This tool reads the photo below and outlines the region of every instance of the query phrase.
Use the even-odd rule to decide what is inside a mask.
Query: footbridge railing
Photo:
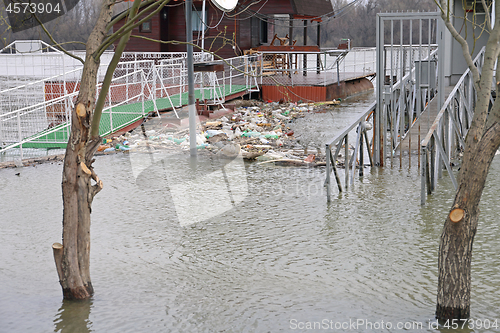
[[[425,204],[426,196],[432,194],[437,185],[437,181],[441,178],[444,170],[446,170],[456,190],[457,184],[452,167],[459,164],[460,155],[464,148],[466,136],[471,125],[476,101],[476,94],[472,74],[468,68],[464,73],[447,98],[432,124],[429,131],[421,142],[418,153],[421,157],[419,166],[421,175],[421,205]],[[326,176],[325,185],[327,189],[327,200],[331,201],[331,176],[333,172],[339,192],[341,192],[354,184],[355,170],[359,167],[359,175],[363,176],[364,161],[368,158],[373,167],[376,153],[373,148],[376,131],[374,131],[370,142],[367,131],[378,125],[372,121],[377,117],[376,110],[378,109],[375,101],[362,115],[342,132],[326,144]],[[391,126],[391,122],[397,125],[398,113],[404,116],[404,108],[395,108],[397,117],[387,117],[388,122],[384,131],[387,135],[394,136],[391,132],[394,128],[399,129],[399,126]],[[484,60],[484,47],[474,59],[474,63],[481,72]],[[349,137],[353,133],[356,128],[356,138],[354,146],[350,146]],[[338,167],[344,168],[344,185],[342,182]],[[387,145],[392,146],[395,142],[388,139]],[[403,107],[410,107],[410,103],[403,103]],[[342,151],[344,160],[338,159]],[[395,132],[399,135],[406,132]],[[414,100],[412,105],[416,105]]]
[[[467,69],[462,76],[449,95],[426,136],[421,143],[422,156],[421,163],[421,204],[425,205],[426,195],[432,194],[436,187],[438,179],[442,177],[442,170],[446,169],[456,190],[457,188],[457,182],[453,173],[452,165],[457,164],[452,161],[462,152],[465,145],[465,138],[470,127],[472,121],[476,99],[476,93],[473,78],[471,71]],[[473,61],[481,73],[484,58],[484,46]]]
[[[57,75],[0,91],[0,96],[3,101],[13,101],[0,111],[0,154],[18,148],[12,155],[23,158],[23,148],[63,148],[69,137],[69,125],[71,121],[71,113],[80,87],[81,67],[70,72]],[[129,57],[118,64],[107,95],[101,121],[101,136],[108,135],[136,121],[152,112],[157,113],[162,110],[173,109],[177,116],[176,108],[187,104],[187,72],[185,66],[186,60],[177,55],[169,58],[164,55],[159,59],[152,59],[155,54],[147,54],[133,59]],[[196,97],[209,103],[223,105],[227,96],[235,95],[257,90],[257,65],[247,56],[243,56],[219,61],[224,69],[218,72],[196,72]],[[41,97],[37,102],[26,103],[16,97],[32,90],[40,91]],[[213,59],[212,54],[197,56],[199,62]],[[2,160],[7,155],[2,154]]]
[[[344,167],[344,188],[347,189],[349,184],[353,185],[356,168],[359,167],[359,175],[363,177],[365,156],[369,161],[371,166],[373,166],[372,151],[370,142],[367,131],[373,127],[374,112],[376,108],[376,102],[373,102],[367,109],[358,119],[348,126],[338,135],[327,143],[325,152],[326,158],[326,176],[325,185],[327,193],[327,200],[331,201],[331,174],[333,172],[339,192],[343,191],[342,183],[340,177],[337,166]],[[351,153],[349,141],[349,136],[356,127],[355,142]],[[343,147],[343,162],[338,161]]]
[[[47,101],[26,107],[0,115],[0,153],[16,148],[20,148],[20,157],[23,158],[23,148],[37,148],[56,149],[65,146],[69,138],[71,119],[71,111],[78,95],[78,90],[74,92],[57,97]],[[128,73],[122,76],[113,78],[102,114],[100,130],[100,135],[105,136],[143,117],[148,109],[154,110],[155,101],[151,98],[152,94],[151,83],[148,84],[148,79],[143,69],[135,72]],[[125,82],[134,79],[135,86],[131,87]],[[99,83],[97,91],[102,87]],[[122,96],[127,90],[127,96]]]

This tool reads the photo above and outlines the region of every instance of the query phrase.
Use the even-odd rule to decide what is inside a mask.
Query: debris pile
[[[340,103],[339,101],[310,104],[305,103],[299,104],[259,103],[253,106],[237,108],[234,113],[226,115],[216,120],[209,120],[198,125],[196,143],[199,153],[214,155],[221,157],[233,157],[241,154],[244,159],[260,161],[266,163],[270,162],[291,165],[324,165],[324,154],[318,151],[315,155],[308,153],[306,149],[298,144],[294,132],[290,127],[292,122],[310,112],[322,112],[325,108]],[[157,150],[189,150],[190,145],[188,129],[172,132],[172,128],[159,124],[151,124],[149,120],[146,124],[147,129],[140,127],[134,131],[117,138],[105,139],[98,151],[105,153],[121,151],[146,152],[153,152]]]

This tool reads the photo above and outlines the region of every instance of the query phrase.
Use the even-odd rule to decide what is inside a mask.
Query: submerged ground
[[[445,177],[425,206],[420,206],[419,172],[415,167],[368,169],[349,191],[339,195],[335,192],[332,203],[327,204],[323,186],[324,168],[289,168],[239,161],[231,162],[200,158],[195,164],[186,154],[154,155],[117,154],[97,157],[96,169],[105,187],[94,200],[92,223],[91,274],[96,293],[92,300],[84,302],[63,302],[50,244],[61,240],[62,201],[60,188],[62,164],[56,163],[0,171],[0,332],[275,332],[310,331],[397,332],[398,323],[405,324],[410,332],[432,331],[437,281],[437,255],[439,235],[453,196],[452,183]],[[500,273],[499,204],[497,190],[500,184],[500,160],[495,158],[483,197],[481,218],[474,246],[473,269],[472,317],[482,323],[500,321]],[[317,115],[316,121],[298,124],[304,128],[318,129],[321,136],[333,136],[349,115],[355,117],[356,109],[363,109],[364,100],[353,100],[353,106]],[[344,121],[332,129],[326,118]],[[353,322],[360,324],[344,329],[335,326]],[[492,332],[491,327],[473,332]],[[322,325],[310,330],[316,321]]]

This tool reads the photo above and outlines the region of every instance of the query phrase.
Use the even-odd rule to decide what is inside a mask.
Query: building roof
[[[330,16],[333,12],[333,6],[331,0],[289,0],[290,4],[293,9],[295,15],[304,16],[308,16],[317,17],[326,15]],[[263,0],[258,1],[252,0],[239,0],[236,9],[232,13],[238,12],[250,6],[252,7],[266,7],[267,1]],[[274,14],[284,14],[278,11]],[[196,1],[202,1],[200,0],[193,0]]]

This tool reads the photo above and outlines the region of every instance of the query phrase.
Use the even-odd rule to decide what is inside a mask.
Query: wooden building
[[[305,26],[310,21],[320,21],[324,17],[333,15],[333,8],[330,0],[240,0],[237,6],[232,12],[224,13],[212,4],[211,0],[206,0],[205,7],[205,13],[202,13],[203,1],[199,0],[194,0],[192,16],[193,36],[189,39],[201,47],[202,31],[205,27],[205,35],[204,48],[214,52],[225,59],[243,54],[245,50],[263,45],[269,45],[275,33],[274,24],[276,16],[302,20]],[[133,31],[132,35],[141,36],[151,39],[165,41],[186,41],[185,14],[185,0],[173,0],[160,12],[142,24]],[[133,52],[186,52],[186,46],[182,44],[163,44],[141,38],[131,38],[125,50]],[[305,31],[301,29],[290,29],[290,35],[301,34]],[[115,30],[122,26],[125,21],[123,20],[114,25]],[[203,15],[205,16],[205,24],[201,23]]]

